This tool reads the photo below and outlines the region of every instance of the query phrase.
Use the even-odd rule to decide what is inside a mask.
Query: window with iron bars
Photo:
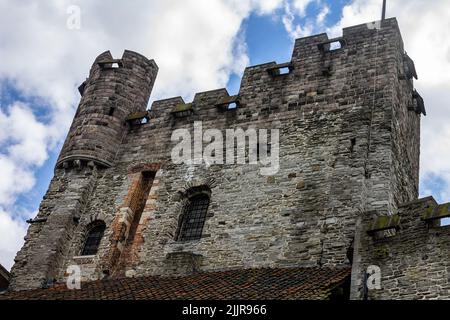
[[[97,252],[106,227],[104,223],[102,222],[95,222],[89,229],[81,255],[85,256],[86,255],[95,255]]]
[[[210,199],[208,195],[204,194],[200,194],[190,198],[189,203],[184,211],[177,240],[180,241],[184,241],[197,240],[201,238],[203,229],[205,222]]]

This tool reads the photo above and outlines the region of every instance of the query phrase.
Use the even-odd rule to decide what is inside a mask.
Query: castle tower
[[[11,288],[19,290],[23,288],[40,287],[52,282],[56,278],[77,225],[84,212],[91,193],[96,187],[98,179],[104,169],[112,166],[124,135],[129,131],[127,120],[130,116],[138,114],[146,118],[148,102],[158,69],[156,63],[137,53],[126,50],[121,59],[114,59],[109,51],[100,54],[92,65],[89,76],[79,88],[82,97],[69,132],[62,149],[55,168],[55,174],[41,204],[36,218],[28,221],[30,225],[24,246],[21,251],[17,254],[12,272],[13,278]]]
[[[156,63],[137,53],[130,51],[125,51],[121,59],[113,59],[110,52],[106,51],[97,57],[91,69],[89,77],[79,88],[82,97],[75,117],[57,162],[57,166],[68,166],[75,160],[92,161],[98,165],[110,167],[114,160],[118,148],[125,133],[126,119],[130,114],[145,111],[158,69]]]

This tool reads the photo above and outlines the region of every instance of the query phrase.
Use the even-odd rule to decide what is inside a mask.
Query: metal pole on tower
[[[386,16],[386,0],[383,0],[382,15],[382,19],[380,20],[385,20]]]

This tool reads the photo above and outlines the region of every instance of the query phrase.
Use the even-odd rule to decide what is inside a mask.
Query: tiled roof
[[[202,273],[181,277],[165,277],[155,276],[109,279],[83,283],[80,290],[68,290],[64,284],[58,284],[50,288],[12,292],[0,296],[0,299],[48,299],[53,300],[118,299],[123,300],[132,299],[173,300],[177,299],[190,300],[239,300],[243,299],[248,300],[271,300],[276,299],[285,300],[294,299],[317,300],[330,298],[333,289],[343,284],[350,276],[350,268],[282,268],[272,269],[267,268],[263,269],[247,269]]]

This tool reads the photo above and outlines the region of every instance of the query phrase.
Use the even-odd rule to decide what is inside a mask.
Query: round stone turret
[[[111,167],[118,149],[127,128],[126,120],[131,114],[145,112],[150,95],[158,70],[156,63],[137,53],[126,50],[121,59],[114,59],[108,50],[97,57],[90,71],[89,78],[78,88],[82,97],[68,135],[57,162],[57,167],[79,166],[83,163],[92,162],[99,166]]]

